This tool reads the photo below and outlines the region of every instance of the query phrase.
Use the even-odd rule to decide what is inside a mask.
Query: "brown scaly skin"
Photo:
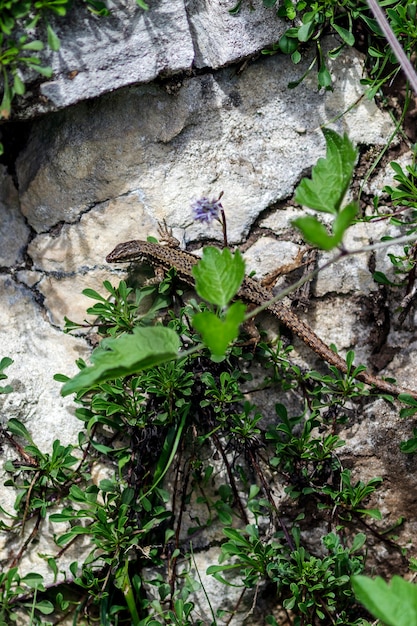
[[[166,272],[174,268],[180,280],[189,285],[194,286],[194,278],[192,272],[193,266],[198,262],[198,258],[193,255],[178,248],[139,240],[133,240],[118,245],[106,258],[107,263],[117,263],[135,261],[151,265],[158,272]],[[269,305],[266,309],[297,336],[319,356],[328,363],[334,366],[343,373],[347,372],[346,362],[318,337],[312,329],[304,322],[287,306],[279,302]],[[237,297],[245,302],[260,306],[273,298],[273,294],[256,280],[246,277],[237,293]],[[355,378],[388,394],[397,396],[401,393],[406,393],[417,399],[417,392],[400,387],[375,376],[363,370]]]

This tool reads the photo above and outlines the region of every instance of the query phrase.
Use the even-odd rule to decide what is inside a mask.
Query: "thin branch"
[[[417,75],[415,69],[406,55],[401,45],[390,26],[384,12],[377,1],[378,0],[366,0],[375,18],[390,46],[410,84],[416,95],[417,93]]]

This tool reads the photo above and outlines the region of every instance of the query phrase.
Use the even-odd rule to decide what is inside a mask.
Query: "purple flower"
[[[220,199],[223,194],[222,194],[216,199],[209,199],[205,197],[202,198],[193,202],[192,207],[194,220],[206,223],[211,223],[215,219],[220,220],[219,213],[223,208]]]

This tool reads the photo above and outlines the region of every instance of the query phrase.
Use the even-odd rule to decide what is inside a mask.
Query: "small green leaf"
[[[33,66],[32,69],[33,69],[42,75],[48,78],[50,78],[51,77],[53,73],[53,69],[51,67]]]
[[[39,40],[35,40],[23,45],[22,48],[24,50],[36,51],[40,51],[44,49],[44,44]]]
[[[60,49],[60,45],[61,45],[59,37],[57,36],[55,32],[50,25],[51,24],[47,24],[47,39],[49,48],[54,51],[58,51]]]
[[[399,400],[408,404],[412,407],[414,407],[417,411],[417,399],[409,394],[405,393],[401,393],[398,397]]]
[[[394,283],[388,279],[386,275],[383,272],[377,271],[373,273],[373,277],[374,281],[380,284],[389,285],[394,285]]]
[[[334,237],[329,235],[325,226],[314,217],[312,216],[303,216],[305,217],[298,218],[292,222],[301,232],[304,239],[311,244],[323,250],[330,250],[336,246]]]
[[[348,30],[333,22],[332,25],[335,30],[346,44],[350,46],[353,46],[355,42],[355,38],[352,32]]]
[[[24,424],[15,418],[10,418],[7,424],[7,428],[12,435],[18,436],[27,441],[33,444],[33,440],[29,432],[24,425]]]
[[[414,437],[410,439],[402,442],[401,441],[400,447],[400,451],[405,454],[414,454],[417,450],[417,438]]]
[[[179,337],[172,329],[160,326],[145,328],[141,327],[135,328],[132,334],[125,334],[118,337],[104,340],[99,348],[93,351],[91,358],[93,365],[82,370],[74,377],[65,383],[60,393],[64,396],[80,391],[100,382],[131,374],[177,357],[179,348]]]
[[[196,290],[199,295],[210,303],[223,307],[225,307],[236,294],[243,280],[245,272],[245,265],[242,257],[238,249],[233,256],[228,247],[221,251],[217,248],[213,247],[206,247],[203,252],[203,257],[193,269],[193,274],[195,278]]]
[[[281,51],[285,54],[293,54],[297,49],[299,44],[298,40],[292,37],[286,36],[288,35],[284,33],[284,34],[280,39],[278,43],[279,43],[279,47]]]
[[[324,63],[322,63],[319,69],[318,74],[318,82],[320,86],[326,89],[327,89],[331,88],[332,84],[332,80],[331,75],[329,71]]]
[[[309,21],[311,22],[307,22],[301,26],[298,30],[298,40],[301,42],[306,42],[311,37],[314,32],[315,25],[314,21]]]
[[[295,201],[321,212],[337,214],[339,211],[352,177],[356,160],[357,152],[347,135],[341,136],[329,129],[323,129],[327,147],[326,158],[320,158],[312,171],[311,180],[304,178],[296,189]]]
[[[342,240],[345,232],[353,222],[355,218],[358,211],[358,205],[354,202],[352,202],[347,205],[339,212],[334,221],[332,227],[333,233],[335,237],[338,240],[339,244]]]
[[[49,601],[47,600],[41,600],[43,601],[36,602],[36,609],[40,612],[45,615],[48,615],[53,613],[55,609],[54,605]]]
[[[25,85],[18,75],[19,74],[15,74],[14,78],[13,87],[14,92],[18,95],[23,95],[25,92]]]
[[[231,305],[226,314],[224,319],[220,319],[213,313],[206,311],[195,315],[192,320],[192,325],[200,334],[205,344],[210,350],[215,357],[222,357],[230,344],[238,337],[240,324],[243,322],[246,306],[240,302],[236,302]]]
[[[23,577],[21,580],[21,582],[34,589],[41,587],[43,587],[43,576],[39,574],[31,572]]]
[[[240,11],[242,3],[242,0],[239,0],[235,6],[228,10],[229,14],[233,15],[237,15]]]

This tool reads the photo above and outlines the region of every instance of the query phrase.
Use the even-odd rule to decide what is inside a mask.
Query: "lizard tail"
[[[285,317],[285,326],[288,328],[316,353],[320,355],[327,363],[334,366],[343,373],[347,374],[347,365],[344,359],[332,350],[325,342],[320,339],[310,327],[293,313],[290,308],[286,308]],[[355,378],[364,383],[374,387],[385,393],[396,396],[402,393],[408,394],[417,400],[417,391],[410,390],[396,385],[374,375],[365,370],[357,374]],[[268,309],[279,318],[282,314],[281,306],[271,305]]]

